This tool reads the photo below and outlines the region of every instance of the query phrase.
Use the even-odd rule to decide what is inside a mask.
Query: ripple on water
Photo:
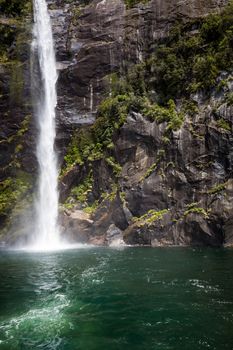
[[[176,350],[185,349],[192,350],[217,349],[232,350],[233,302],[232,294],[233,286],[231,277],[232,271],[233,254],[223,253],[221,260],[216,261],[220,253],[210,250],[204,251],[208,258],[204,274],[202,270],[203,259],[200,251],[194,252],[190,250],[130,249],[120,251],[104,248],[62,252],[50,254],[0,254],[0,276],[1,286],[0,301],[1,305],[0,328],[1,350],[35,350],[39,349],[68,350]],[[184,261],[190,262],[184,265]]]
[[[62,340],[62,332],[68,328],[72,329],[72,325],[64,316],[64,310],[69,306],[70,302],[64,294],[56,294],[52,300],[45,300],[41,307],[29,310],[29,311],[21,315],[13,317],[0,323],[0,343],[11,349],[21,349],[20,345],[27,349],[41,345],[40,348],[52,349],[54,350],[58,348]]]
[[[202,280],[195,279],[191,279],[187,282],[192,286],[195,287],[199,290],[196,291],[202,291],[206,293],[214,292],[219,293],[222,291],[218,285],[210,285],[209,282]]]
[[[82,272],[81,275],[81,283],[83,288],[85,289],[89,287],[91,285],[96,285],[103,284],[105,280],[104,277],[106,272],[106,268],[108,260],[108,258],[101,258],[97,260],[98,262],[96,266],[93,266],[89,267]]]

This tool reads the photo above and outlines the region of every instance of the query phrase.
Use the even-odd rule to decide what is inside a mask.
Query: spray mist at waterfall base
[[[89,248],[93,247],[91,245],[79,243],[74,243],[62,242],[62,240],[59,244],[52,246],[45,247],[43,244],[43,246],[37,245],[28,245],[28,246],[15,249],[16,250],[35,253],[57,252],[67,250],[72,250]]]

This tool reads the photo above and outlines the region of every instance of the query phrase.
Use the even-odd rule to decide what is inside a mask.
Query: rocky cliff
[[[226,1],[133,1],[111,0],[75,1],[53,0],[48,2],[52,19],[59,72],[58,89],[58,129],[57,145],[62,170],[60,175],[61,215],[60,220],[64,234],[74,241],[91,242],[97,244],[112,244],[122,242],[143,245],[231,245],[233,241],[232,227],[233,223],[232,210],[233,184],[232,177],[233,147],[232,130],[233,78],[231,74],[233,65],[231,32],[233,7]],[[33,153],[36,130],[36,122],[30,117],[32,108],[27,97],[30,89],[28,41],[16,50],[19,34],[27,32],[31,16],[21,15],[28,22],[12,33],[12,40],[3,47],[8,56],[7,62],[1,62],[1,115],[7,115],[1,138],[1,184],[4,195],[2,199],[2,225],[4,225],[13,206],[8,204],[5,196],[16,191],[15,202],[30,195],[31,176],[37,172]],[[16,51],[22,68],[20,80],[17,68],[12,65]],[[10,91],[13,76],[21,87],[21,95],[14,86]],[[1,26],[11,25],[9,14],[5,14]],[[11,241],[12,234],[2,238]],[[12,184],[13,178],[21,179]]]
[[[91,1],[53,1],[49,1],[53,23],[54,33],[58,64],[60,71],[58,86],[59,104],[58,109],[61,122],[65,125],[76,124],[91,121],[93,114],[97,109],[104,96],[109,75],[114,72],[125,72],[130,65],[142,62],[152,55],[158,41],[168,36],[171,28],[178,22],[188,22],[200,19],[213,11],[218,13],[228,0],[194,1],[161,1],[157,0],[140,2],[136,0],[132,3],[139,3],[130,9],[125,0]]]

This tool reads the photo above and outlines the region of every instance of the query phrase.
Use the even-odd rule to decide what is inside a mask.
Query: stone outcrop
[[[123,169],[117,179],[112,168],[104,159],[95,161],[93,165],[93,182],[91,202],[98,201],[98,208],[89,214],[84,213],[79,203],[73,210],[62,213],[60,218],[64,236],[73,241],[103,245],[129,244],[157,246],[166,245],[204,245],[217,246],[233,244],[232,226],[233,192],[232,174],[233,160],[233,140],[232,135],[233,109],[225,100],[224,95],[214,90],[208,100],[200,94],[193,95],[191,100],[197,102],[199,112],[192,118],[187,114],[181,129],[171,132],[168,142],[164,142],[164,131],[167,125],[148,120],[142,113],[134,112],[128,114],[125,124],[114,134],[113,151],[116,160]],[[110,93],[111,73],[118,72],[124,73],[132,65],[142,62],[151,55],[157,42],[168,36],[171,27],[178,21],[189,22],[205,16],[212,12],[219,12],[226,4],[228,0],[201,0],[185,1],[152,0],[127,9],[123,0],[48,0],[53,27],[59,75],[58,83],[57,130],[58,128],[57,147],[61,165],[72,133],[80,128],[93,124],[99,103]],[[32,175],[36,172],[37,165],[34,157],[36,134],[36,121],[31,117],[25,121],[26,117],[32,115],[29,68],[30,54],[30,18],[24,30],[27,35],[27,40],[21,40],[20,49],[16,50],[17,34],[8,51],[13,63],[17,51],[18,69],[12,65],[0,63],[0,111],[5,123],[0,135],[0,175],[1,181],[18,173],[17,167]],[[73,187],[78,186],[85,178],[90,170],[88,164],[73,166],[60,180],[61,202],[65,202]],[[233,92],[232,77],[223,72],[223,79],[228,81],[227,92]],[[217,124],[216,118],[225,120],[231,128],[224,129]],[[103,193],[111,193],[111,197],[101,198]],[[117,182],[117,188],[113,189],[112,184]]]
[[[232,152],[233,148],[232,127],[233,118],[232,107],[225,102],[223,93],[216,96],[214,90],[212,97],[203,103],[201,95],[193,96],[199,103],[199,111],[195,118],[186,115],[184,125],[178,130],[171,133],[169,142],[164,144],[163,135],[166,123],[158,125],[156,121],[150,121],[140,114],[132,112],[128,116],[126,121],[114,137],[114,154],[122,169],[118,182],[118,188],[111,199],[103,201],[100,206],[92,217],[93,223],[90,228],[89,235],[92,241],[98,240],[103,244],[107,244],[107,233],[113,224],[121,232],[124,242],[128,244],[160,246],[169,245],[207,245],[211,246],[232,245],[232,235],[233,189],[232,174],[233,161]],[[109,191],[113,177],[112,169],[106,165],[104,161],[96,161],[94,167],[93,191],[99,199],[101,192]],[[220,116],[232,129],[226,129],[218,126],[217,120]],[[84,167],[70,172],[77,179],[81,179]],[[229,78],[228,89],[232,92],[232,86]]]
[[[169,143],[164,146],[162,139],[163,124],[159,125],[144,118],[141,114],[133,113],[129,115],[126,122],[119,131],[116,137],[114,150],[117,160],[123,168],[118,182],[119,186],[113,200],[104,202],[92,217],[93,222],[88,235],[96,237],[107,232],[112,225],[116,226],[120,231],[126,244],[146,245],[158,246],[163,245],[199,245],[220,246],[224,243],[228,245],[232,244],[233,183],[231,178],[233,163],[232,151],[233,147],[232,132],[217,127],[214,115],[209,113],[209,105],[203,105],[201,113],[195,119],[195,134],[192,127],[193,120],[187,117],[181,129],[173,132]],[[224,118],[232,124],[232,118],[231,107],[225,107]],[[94,176],[100,176],[104,165],[98,161],[95,165],[96,170]],[[113,175],[110,170],[105,179],[110,184]],[[216,113],[221,113],[225,105],[220,105]],[[101,242],[106,244],[106,239]],[[75,177],[79,177],[78,171]]]
[[[127,120],[114,139],[114,152],[116,159],[122,167],[122,172],[118,181],[119,187],[115,198],[112,202],[107,201],[95,212],[89,234],[92,240],[107,244],[107,233],[113,225],[119,230],[127,244],[160,245],[211,245],[218,246],[232,241],[231,224],[232,199],[231,190],[232,152],[233,140],[230,132],[217,127],[215,117],[210,111],[217,108],[216,113],[232,125],[232,110],[224,102],[223,96],[217,96],[214,91],[211,98],[208,102],[200,96],[192,96],[199,104],[199,115],[195,117],[195,122],[186,116],[184,126],[178,131],[172,132],[170,143],[163,146],[163,133],[166,125],[150,122],[140,114],[132,113],[128,116]],[[50,12],[54,16],[56,43],[61,76],[58,83],[60,119],[63,125],[87,122],[89,123],[106,90],[106,80],[112,72],[119,71],[123,72],[132,64],[139,63],[150,55],[157,41],[167,36],[170,29],[177,20],[187,22],[205,16],[211,12],[219,12],[228,1],[152,1],[127,9],[123,1],[119,0],[103,1],[93,0],[86,5],[80,4],[79,11],[74,14],[73,9],[77,7],[77,2],[61,6],[60,2],[54,2]],[[94,165],[94,184],[93,191],[96,198],[104,191],[109,191],[113,176],[112,171],[102,160]],[[139,218],[152,210],[156,212],[168,210],[167,214],[157,220],[150,222],[150,214],[142,221],[134,222],[133,218]],[[59,26],[61,16],[66,26]],[[74,171],[77,181],[81,171]],[[123,200],[118,192],[124,193]],[[148,176],[149,168],[153,169]]]
[[[61,228],[64,228],[63,231],[64,238],[70,242],[74,242],[87,243],[89,239],[89,234],[91,227],[93,223],[89,215],[79,210],[77,210],[74,212],[65,211],[63,215],[62,216],[60,223]]]
[[[166,37],[176,21],[189,21],[205,16],[213,11],[218,12],[228,2],[227,0],[193,1],[168,1],[152,0],[145,4],[141,3],[128,10],[123,0],[62,1],[56,0],[50,0],[50,13],[52,18],[59,73],[58,88],[58,111],[61,127],[58,137],[64,138],[63,129],[77,126],[84,123],[91,123],[96,110],[106,91],[109,80],[108,76],[112,73],[118,71],[124,72],[131,64],[139,63],[152,53],[157,40]]]

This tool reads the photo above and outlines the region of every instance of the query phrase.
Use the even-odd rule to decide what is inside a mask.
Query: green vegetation
[[[197,206],[198,203],[192,203],[187,206],[187,210],[184,212],[184,216],[186,216],[190,214],[190,213],[194,213],[199,214],[203,216],[207,219],[209,216],[207,212],[204,208],[200,207]]]
[[[65,167],[62,172],[63,175],[76,164],[82,165],[85,161],[92,162],[99,159],[105,159],[108,164],[113,168],[115,175],[119,176],[121,171],[121,167],[114,158],[114,149],[113,136],[124,123],[126,119],[127,115],[130,111],[140,112],[147,117],[151,121],[155,120],[159,123],[167,122],[167,125],[164,136],[168,136],[171,130],[176,130],[180,128],[183,122],[184,117],[182,113],[178,113],[176,110],[174,101],[170,100],[168,103],[167,107],[162,107],[156,104],[152,104],[147,97],[143,96],[141,97],[137,96],[132,92],[128,94],[120,95],[114,95],[117,91],[111,97],[107,98],[99,107],[97,119],[94,125],[88,128],[84,128],[77,133],[74,134],[70,143],[67,149],[67,153],[65,157]]]
[[[116,176],[119,176],[122,171],[122,166],[121,168],[120,164],[116,163],[113,157],[110,157],[105,159],[108,164],[112,167],[113,171]]]
[[[224,184],[220,184],[216,185],[209,190],[208,193],[209,194],[217,194],[225,190],[226,188],[226,183],[222,183]]]
[[[27,132],[30,119],[30,115],[27,115],[21,123],[20,127],[16,133],[11,136],[6,140],[2,140],[1,143],[11,144],[12,142],[11,149],[12,149],[11,158],[9,162],[2,170],[7,172],[8,177],[0,183],[0,192],[2,189],[1,198],[0,215],[2,215],[4,210],[3,206],[11,208],[11,198],[14,198],[14,195],[18,196],[22,189],[22,195],[20,198],[21,202],[24,198],[24,184],[28,184],[28,187],[31,187],[32,182],[31,175],[27,173],[22,170],[22,152],[24,148],[24,140],[23,135]],[[12,191],[15,192],[12,197],[7,195]],[[12,207],[14,207],[16,203],[12,199]],[[9,206],[8,203],[8,196],[9,198]],[[20,185],[23,187],[20,189]],[[17,189],[17,184],[19,189]],[[7,191],[4,190],[7,189]],[[20,209],[20,203],[19,206]]]
[[[76,134],[74,134],[68,147],[67,150],[66,154],[64,158],[66,164],[66,168],[64,169],[62,174],[69,171],[73,166],[73,165],[78,164],[82,165],[83,163],[78,146],[77,145],[79,140]]]
[[[22,16],[29,12],[30,9],[31,11],[31,1],[25,0],[27,1],[17,0],[0,0],[0,13],[4,15],[13,17]]]
[[[233,63],[233,1],[230,1],[220,14],[212,14],[203,19],[199,19],[188,23],[177,23],[172,29],[168,38],[156,42],[153,55],[143,63],[126,69],[125,75],[126,77],[125,81],[118,82],[118,88],[125,90],[129,92],[133,90],[134,94],[139,95],[146,94],[150,97],[152,91],[154,91],[153,95],[156,102],[165,105],[171,99],[182,97],[189,99],[190,93],[203,89],[207,94],[216,85],[218,76],[221,70],[230,71]],[[188,106],[192,113],[196,114],[196,109],[194,105]]]
[[[113,202],[116,197],[118,190],[118,185],[115,183],[113,183],[111,187],[111,192],[106,192],[102,193],[101,198],[101,199],[104,203],[106,201]],[[120,193],[121,200],[123,200],[124,196],[123,194],[122,197]]]
[[[9,48],[13,43],[16,37],[17,33],[17,29],[15,25],[7,24],[2,24],[0,20],[0,63],[6,63],[8,60],[8,53],[7,53]]]
[[[146,3],[150,0],[124,0],[125,3],[128,8],[130,8],[138,4],[139,3]]]
[[[227,94],[229,95],[226,96],[226,101],[229,106],[233,105],[233,93],[231,92]]]
[[[105,78],[109,83],[109,91],[106,91],[106,95],[110,93],[110,97],[106,98],[99,107],[96,122],[91,127],[83,128],[74,134],[68,147],[62,174],[64,174],[76,164],[82,165],[88,163],[91,169],[94,161],[103,160],[111,167],[115,177],[120,176],[122,170],[115,153],[114,141],[121,126],[125,123],[127,116],[130,112],[140,113],[152,122],[165,123],[164,133],[162,138],[164,153],[166,149],[166,145],[171,141],[171,132],[181,129],[185,114],[192,118],[198,113],[198,106],[196,102],[190,100],[190,95],[202,89],[207,96],[217,84],[217,79],[221,71],[230,71],[233,64],[233,1],[230,1],[220,14],[212,14],[204,18],[187,23],[176,23],[167,38],[156,41],[152,55],[144,62],[134,65],[125,65],[125,71],[121,74],[114,73]],[[207,212],[196,205],[189,208],[185,211],[185,215],[195,212],[207,216]],[[146,172],[142,179],[149,177],[157,167],[162,157],[161,155]],[[225,120],[219,119],[216,123],[219,128],[230,131],[232,126]],[[198,134],[190,122],[190,131],[194,137],[202,140],[204,136]],[[126,1],[127,8],[133,6],[140,1]],[[232,104],[232,99],[230,94],[227,98],[227,104]],[[223,82],[222,86],[218,85],[218,89],[223,89],[227,82]],[[180,99],[178,106],[173,102]]]
[[[31,119],[31,115],[26,115],[22,122],[21,121],[20,127],[16,133],[10,137],[8,138],[7,142],[10,143],[14,141],[19,141],[20,138],[28,131],[29,127],[30,119]]]
[[[182,111],[186,114],[187,114],[192,117],[196,115],[197,113],[198,115],[198,108],[197,103],[191,100],[185,100],[183,103],[182,107]]]
[[[21,123],[20,128],[17,133],[16,135],[17,137],[21,137],[27,132],[29,128],[29,124],[31,119],[31,115],[26,115],[24,119]]]
[[[222,118],[218,120],[217,121],[217,127],[225,130],[226,131],[231,131],[232,129],[230,124],[229,121],[227,121]]]
[[[87,207],[89,206],[88,195],[89,194],[91,193],[93,184],[93,177],[92,172],[89,172],[89,173],[85,178],[81,184],[77,186],[72,189],[70,197],[69,196],[64,204],[64,206],[68,209],[72,209],[77,203],[77,202],[83,206],[83,207]]]
[[[142,216],[140,217],[133,218],[133,221],[136,223],[138,223],[138,226],[144,226],[146,223],[146,225],[150,226],[155,222],[162,219],[165,214],[167,214],[169,210],[165,209],[160,211],[157,211],[153,209],[151,210],[150,210]]]
[[[153,164],[152,164],[148,170],[147,170],[145,174],[141,180],[148,178],[156,169],[158,165],[157,162]]]
[[[23,198],[30,188],[31,184],[30,183],[30,179],[24,173],[24,176],[21,176],[15,179],[11,178],[10,177],[1,182],[0,183],[0,216],[4,215],[5,216],[13,209],[17,202],[18,202]]]
[[[100,106],[97,119],[93,126],[79,130],[77,133],[75,132],[69,145],[67,151],[65,158],[65,167],[62,172],[62,174],[66,173],[73,165],[77,164],[82,165],[84,161],[91,162],[101,159],[105,159],[108,164],[112,167],[115,174],[119,175],[121,168],[119,164],[115,160],[113,150],[114,146],[112,140],[114,134],[123,124],[131,107],[134,103],[134,96],[118,95],[118,96],[106,99]]]
[[[21,31],[25,26],[25,18],[32,13],[32,1],[30,0],[23,1],[19,0],[0,0],[0,11],[1,15],[0,22],[0,63],[11,63],[15,65],[15,57],[13,53],[9,54],[9,48],[12,47],[13,43],[16,43],[17,40],[20,35]]]
[[[86,206],[83,210],[85,213],[89,214],[93,214],[96,210],[97,209],[99,204],[98,201],[94,201],[91,205]]]
[[[15,148],[14,152],[11,157],[12,161],[8,164],[8,168],[16,169],[20,169],[21,167],[21,162],[19,161],[19,157],[21,154],[24,148],[24,138],[25,134],[28,130],[30,121],[31,115],[26,115],[23,121],[21,122],[20,127],[17,132],[9,137],[6,142],[10,144],[11,143],[15,144]]]
[[[191,123],[189,126],[189,130],[193,137],[198,139],[200,140],[204,140],[204,136],[199,133],[196,131],[195,131],[194,127],[195,129],[195,124]]]
[[[15,106],[22,105],[23,77],[23,65],[21,61],[22,54],[25,50],[25,42],[28,42],[28,32],[25,25],[27,16],[31,14],[32,4],[31,0],[22,1],[20,0],[0,0],[0,11],[1,15],[0,22],[0,64],[5,66],[6,70],[6,76],[10,75],[11,77],[9,82],[10,94],[8,103]],[[8,177],[0,183],[0,215],[9,222],[12,209],[14,212],[22,210],[23,205],[22,202],[29,194],[32,182],[31,176],[18,169],[21,167],[20,159],[20,155],[23,149],[24,142],[23,137],[28,129],[30,117],[28,114],[22,122],[18,130],[7,139],[1,141],[12,145],[8,145],[14,152],[9,163],[4,169]],[[4,113],[6,117],[8,112]]]
[[[161,97],[163,99],[177,95],[177,90],[184,94],[187,92],[194,92],[200,89],[210,90],[216,83],[216,79],[220,71],[231,69],[233,58],[232,48],[233,46],[232,36],[233,30],[233,2],[231,1],[225,8],[221,14],[212,14],[208,16],[203,20],[192,23],[174,26],[170,36],[166,42],[158,45],[157,53],[152,60],[151,65],[155,70],[157,76],[155,80],[155,86],[162,86],[163,91]],[[196,29],[196,34],[193,33],[193,29]]]
[[[140,180],[141,181],[142,181],[149,177],[157,168],[161,160],[164,158],[165,154],[165,150],[161,149],[160,149],[157,154],[156,161],[156,162],[151,165],[147,170],[145,174],[144,174]]]
[[[10,84],[10,96],[11,104],[18,105],[20,105],[22,102],[22,96],[24,83],[23,74],[23,64],[19,62],[15,62],[14,66],[13,64],[12,67],[11,77]]]
[[[112,183],[109,192],[103,192],[98,200],[94,199],[92,194],[93,188],[93,182],[94,182],[92,169],[89,173],[80,184],[72,189],[70,195],[64,204],[64,207],[71,210],[74,209],[77,204],[81,207],[84,212],[91,214],[100,206],[104,206],[106,202],[111,202],[115,199],[119,189],[117,183]],[[125,192],[119,192],[120,197],[123,203],[125,201]]]
[[[166,133],[166,134],[173,130],[177,130],[182,126],[184,118],[184,114],[176,112],[176,107],[174,102],[173,100],[169,100],[167,104],[167,107],[162,107],[156,104],[150,104],[148,101],[147,103],[143,109],[142,112],[147,118],[154,120],[156,120],[158,123],[167,122]]]

